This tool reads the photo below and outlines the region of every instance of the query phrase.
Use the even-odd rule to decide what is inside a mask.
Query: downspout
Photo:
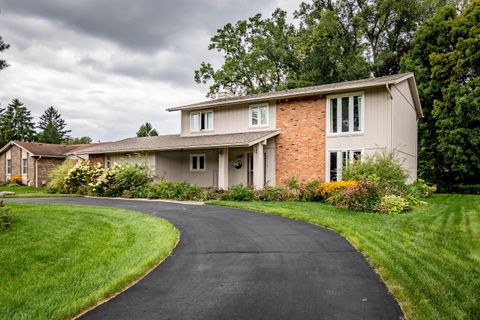
[[[39,188],[38,187],[38,162],[42,157],[43,156],[39,156],[35,161],[35,187]]]

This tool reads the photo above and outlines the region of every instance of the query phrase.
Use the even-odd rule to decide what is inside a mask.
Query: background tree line
[[[56,144],[83,144],[92,142],[91,137],[79,137],[75,138],[68,135],[72,131],[66,129],[66,123],[57,109],[51,106],[44,111],[36,125],[34,122],[31,113],[23,103],[17,99],[13,99],[11,103],[5,108],[0,108],[0,147],[12,140],[23,141],[31,141]]]
[[[270,17],[264,18],[259,14],[234,24],[228,23],[211,38],[209,49],[223,53],[223,64],[216,69],[211,63],[203,62],[193,76],[197,83],[210,84],[208,95],[212,97],[222,88],[228,88],[239,95],[338,82],[414,71],[425,117],[419,120],[419,139],[418,162],[419,176],[446,188],[459,183],[480,183],[480,91],[479,87],[480,49],[480,0],[467,1],[443,0],[315,0],[302,3],[294,13],[294,21],[288,23],[286,11],[276,9]]]

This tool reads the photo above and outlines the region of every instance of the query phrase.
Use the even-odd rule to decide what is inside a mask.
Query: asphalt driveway
[[[10,199],[9,201],[96,205],[130,209],[165,218],[172,222],[181,231],[181,241],[171,256],[142,280],[118,296],[85,314],[81,319],[292,319],[402,319],[402,314],[396,302],[362,255],[355,250],[344,238],[329,230],[304,223],[273,216],[235,209],[211,206],[198,206],[158,202],[81,198],[58,198],[32,199]]]

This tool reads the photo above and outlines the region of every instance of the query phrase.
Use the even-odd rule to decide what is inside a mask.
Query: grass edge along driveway
[[[296,202],[236,202],[214,201],[209,204],[228,206],[267,213],[324,226],[341,234],[366,256],[371,265],[376,269],[402,307],[407,319],[480,319],[480,262],[480,195],[447,195],[437,194],[427,200],[429,204],[407,213],[395,216],[387,215],[355,213],[320,203]]]
[[[72,317],[123,290],[169,256],[179,239],[179,231],[167,220],[132,211],[103,207],[43,204],[7,203],[13,213],[12,227],[0,232],[0,278],[2,282],[0,289],[0,319],[62,319]]]

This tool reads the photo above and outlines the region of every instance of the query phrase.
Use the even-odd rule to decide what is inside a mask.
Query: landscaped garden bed
[[[7,203],[12,224],[0,232],[0,319],[62,319],[69,318],[122,290],[168,256],[178,241],[179,234],[173,225],[165,220],[130,211],[101,207]]]

